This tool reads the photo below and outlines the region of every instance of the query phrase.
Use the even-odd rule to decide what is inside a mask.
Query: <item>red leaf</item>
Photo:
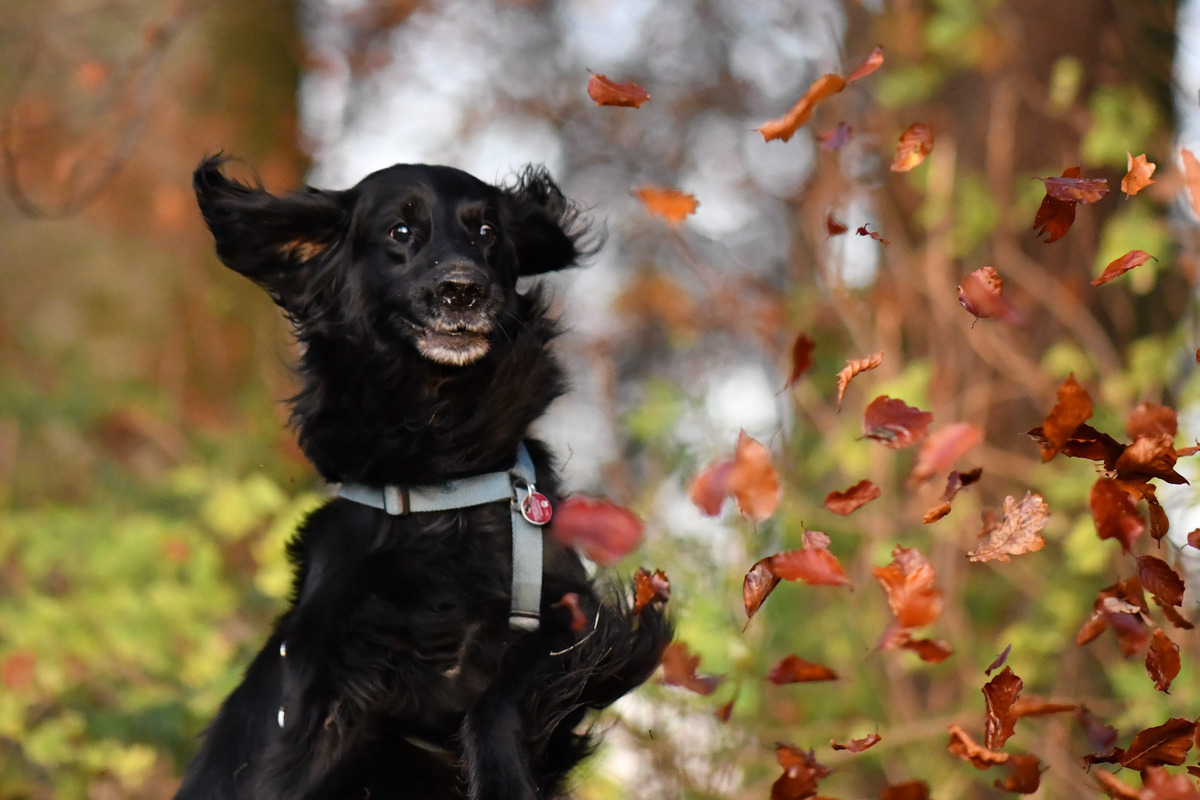
[[[640,519],[632,512],[603,498],[591,498],[577,495],[565,499],[557,506],[550,525],[550,529],[556,540],[565,545],[577,547],[590,559],[600,566],[611,566],[638,547],[642,540],[644,527]]]
[[[685,643],[674,642],[665,649],[662,661],[663,680],[666,684],[680,687],[704,696],[712,694],[723,679],[718,676],[705,675],[701,676],[696,673],[700,660],[700,655],[691,655]]]
[[[1012,646],[1011,642],[993,661],[987,668],[984,674],[990,676],[992,672],[1004,664],[1011,651]]]
[[[805,660],[795,655],[788,655],[772,667],[767,676],[768,680],[777,685],[783,685],[792,683],[837,680],[838,676],[834,671],[823,665]]]
[[[736,690],[733,696],[729,701],[718,708],[715,715],[720,722],[724,723],[728,723],[731,717],[733,708],[740,694],[740,684]]]
[[[1124,783],[1112,773],[1104,770],[1098,770],[1090,773],[1093,778],[1107,796],[1116,800],[1139,800],[1140,792]]]
[[[1139,579],[1143,588],[1151,594],[1160,605],[1182,606],[1185,584],[1178,574],[1164,561],[1154,556],[1147,555],[1136,558]]]
[[[1123,451],[1116,461],[1115,468],[1119,478],[1139,480],[1158,478],[1172,484],[1186,484],[1187,480],[1174,469],[1178,458],[1173,445],[1172,436],[1168,434],[1163,434],[1157,437],[1142,437],[1137,439]]]
[[[996,560],[1008,563],[1010,556],[1039,551],[1046,543],[1038,532],[1044,527],[1050,515],[1048,507],[1039,494],[1028,492],[1019,504],[1011,495],[1005,498],[1002,517],[994,527],[987,528],[980,534],[988,539],[978,547],[967,554],[971,562],[986,562]]]
[[[868,480],[863,480],[842,492],[833,491],[825,497],[824,506],[833,513],[840,515],[848,515],[864,505],[880,497],[882,493],[878,486]]]
[[[1161,767],[1148,767],[1142,774],[1144,789],[1138,796],[1138,800],[1197,800],[1200,796],[1200,791],[1195,783],[1183,774],[1173,775]],[[1187,773],[1194,777],[1200,777],[1200,767],[1188,766]]]
[[[865,236],[873,239],[879,242],[882,246],[886,247],[890,244],[889,240],[883,238],[879,232],[871,231],[868,229],[867,224],[865,224],[856,229],[856,234],[860,236]]]
[[[1039,178],[1046,185],[1047,195],[1065,202],[1091,203],[1100,200],[1108,192],[1107,179],[1101,178],[1085,179],[1076,175],[1068,175],[1065,171],[1063,177]]]
[[[1186,538],[1188,545],[1194,548],[1200,549],[1200,527],[1188,533]]]
[[[930,800],[930,789],[928,784],[921,780],[912,780],[901,783],[888,785],[880,793],[879,800]]]
[[[956,460],[982,440],[982,431],[976,427],[967,423],[953,423],[938,430],[928,437],[923,444],[909,479],[910,484],[919,484],[936,474],[946,472]]]
[[[1017,324],[1023,322],[1023,316],[1002,295],[1003,282],[996,270],[990,266],[984,266],[968,274],[958,286],[958,298],[960,305],[977,319],[981,318],[996,317],[1010,323]]]
[[[818,134],[816,138],[818,146],[823,150],[832,152],[838,150],[846,144],[852,136],[853,130],[847,123],[841,122],[836,127]],[[846,229],[844,225],[839,233],[844,233]]]
[[[846,575],[836,557],[825,548],[805,548],[777,553],[770,557],[770,568],[775,575],[785,580],[800,581],[809,585],[820,585],[831,586],[850,585],[850,580]]]
[[[792,363],[791,372],[784,389],[791,388],[812,365],[812,352],[816,342],[805,333],[800,333],[796,338],[792,347],[791,357]]]
[[[1013,734],[1017,717],[1011,712],[1023,686],[1022,680],[1012,672],[1011,667],[1006,667],[982,688],[985,699],[986,708],[985,719],[985,746],[993,750],[1000,749]]]
[[[946,488],[942,494],[940,503],[926,511],[923,518],[924,524],[929,524],[942,518],[950,512],[952,502],[958,492],[979,480],[982,474],[982,468],[975,468],[966,472],[953,471],[948,476]]]
[[[900,642],[899,647],[916,653],[922,661],[929,663],[940,663],[953,655],[953,650],[945,640],[919,639],[914,639],[908,636]]]
[[[770,517],[777,508],[782,493],[778,475],[771,461],[770,454],[766,447],[741,431],[739,436],[732,469],[728,479],[729,493],[733,496],[741,511],[756,522],[760,522]]]
[[[1074,201],[1057,199],[1048,192],[1045,196],[1036,214],[1033,226],[1037,236],[1048,234],[1045,243],[1051,243],[1063,237],[1074,222],[1076,205]],[[1081,172],[1080,167],[1072,167],[1063,172],[1063,178],[1081,178]]]
[[[729,478],[735,463],[731,460],[711,464],[695,476],[689,488],[689,494],[693,503],[707,516],[718,516],[725,500],[729,493]]]
[[[846,225],[838,221],[833,217],[832,212],[827,213],[826,226],[827,233],[830,237],[844,234],[849,230]]]
[[[635,604],[632,612],[636,615],[652,602],[659,602],[666,603],[670,596],[670,582],[668,577],[662,570],[656,570],[652,573],[645,569],[639,567],[634,575],[635,589]]]
[[[857,739],[853,739],[844,745],[839,743],[832,739],[830,743],[832,749],[836,751],[847,751],[853,753],[863,752],[873,746],[881,740],[881,736],[877,733],[872,733],[864,737]]]
[[[816,795],[818,781],[832,772],[826,767],[817,762],[812,751],[805,752],[791,744],[777,744],[776,749],[777,760],[784,771],[772,786],[771,800],[802,800]]]
[[[863,425],[864,437],[875,440],[892,449],[901,449],[912,445],[924,439],[927,435],[929,426],[933,418],[931,413],[907,405],[901,400],[885,396],[876,397],[865,409]]]
[[[748,621],[753,617],[767,597],[775,588],[781,580],[779,576],[775,574],[771,566],[772,557],[766,557],[755,563],[745,576],[743,584],[743,598]]]
[[[996,788],[1010,792],[1024,794],[1031,794],[1037,791],[1040,785],[1041,763],[1037,756],[1026,754],[1014,754],[1004,766],[1011,773],[1005,780],[995,780],[993,784]]]
[[[1080,425],[1092,416],[1093,406],[1090,396],[1084,388],[1077,383],[1072,372],[1057,392],[1058,401],[1044,421],[1042,428],[1042,434],[1049,444],[1049,450],[1043,448],[1043,461],[1047,461],[1057,454]]]
[[[1027,433],[1040,445],[1043,460],[1047,461],[1058,452],[1062,452],[1067,457],[1087,459],[1102,462],[1107,470],[1113,470],[1117,460],[1127,447],[1107,434],[1100,432],[1085,424],[1081,424],[1071,433],[1060,449],[1051,445],[1040,425]]]
[[[862,78],[870,74],[879,68],[883,64],[884,58],[882,45],[878,45],[866,59],[849,75],[846,78],[847,83],[853,82]]]
[[[1153,256],[1141,250],[1131,250],[1124,255],[1108,264],[1102,274],[1092,281],[1092,285],[1098,286],[1109,282],[1151,259],[1158,260]]]
[[[765,123],[758,128],[765,141],[777,139],[787,142],[798,128],[805,124],[811,117],[816,104],[842,91],[848,82],[837,74],[825,74],[812,83],[805,93],[783,117]]]
[[[571,615],[571,620],[569,624],[570,630],[575,633],[579,633],[587,627],[589,620],[582,610],[579,601],[579,595],[574,592],[569,592],[564,594],[558,602],[552,605],[553,608],[562,608],[568,610]]]
[[[1163,435],[1168,435],[1173,440],[1177,432],[1178,424],[1176,411],[1167,406],[1154,403],[1142,402],[1132,410],[1126,424],[1126,434],[1132,441],[1141,438],[1157,438]]]
[[[897,623],[903,628],[917,628],[930,624],[940,616],[944,608],[943,592],[933,586],[935,572],[925,556],[915,549],[896,547],[892,552],[893,560],[888,566],[874,569],[873,573],[885,591],[890,608]]]
[[[1146,670],[1152,679],[1157,690],[1165,693],[1169,693],[1170,684],[1179,673],[1181,666],[1179,651],[1179,646],[1170,639],[1161,628],[1155,631],[1148,649],[1145,662]]]
[[[970,763],[978,769],[985,769],[1000,764],[1006,763],[1011,757],[1010,753],[997,752],[980,745],[976,742],[957,724],[951,724],[947,726],[950,733],[948,750],[953,754]]]
[[[890,169],[894,172],[908,172],[922,163],[931,151],[934,143],[934,135],[931,127],[924,123],[915,123],[904,130],[899,138],[896,148],[896,155]]]
[[[634,189],[632,193],[644,206],[648,211],[675,226],[680,225],[687,217],[695,212],[699,204],[694,195],[684,193],[678,190],[667,188],[651,186],[645,186]]]
[[[867,357],[859,359],[851,359],[847,361],[847,366],[840,371],[837,376],[838,391],[837,396],[837,406],[840,411],[845,391],[851,379],[862,372],[877,368],[882,362],[885,351],[879,351]]]
[[[1090,492],[1089,503],[1099,538],[1103,540],[1116,539],[1120,542],[1125,552],[1129,552],[1133,544],[1144,530],[1145,525],[1130,494],[1120,483],[1110,478],[1099,478]]]
[[[637,108],[650,99],[650,95],[640,86],[635,83],[618,83],[600,74],[591,74],[588,81],[587,90],[589,97],[599,105]]]
[[[1127,151],[1127,172],[1120,184],[1121,191],[1125,193],[1127,198],[1136,194],[1149,185],[1156,182],[1150,178],[1156,169],[1156,164],[1147,161],[1145,153],[1133,158],[1131,153]]]
[[[1161,725],[1146,729],[1136,734],[1120,763],[1127,768],[1140,771],[1150,766],[1165,765],[1177,766],[1183,764],[1195,738],[1196,730],[1196,722],[1180,718],[1173,718]]]

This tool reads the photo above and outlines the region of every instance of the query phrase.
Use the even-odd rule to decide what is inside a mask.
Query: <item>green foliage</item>
[[[1157,106],[1138,87],[1103,85],[1095,88],[1088,101],[1093,121],[1079,146],[1085,165],[1094,167],[1105,166],[1123,168],[1129,151],[1145,149],[1145,143],[1151,141],[1163,125]]]

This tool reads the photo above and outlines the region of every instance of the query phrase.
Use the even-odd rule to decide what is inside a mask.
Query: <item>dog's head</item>
[[[530,168],[511,186],[491,186],[459,170],[442,166],[398,165],[375,172],[344,192],[309,189],[286,196],[271,195],[260,187],[231,180],[222,172],[222,157],[207,157],[194,172],[194,186],[203,217],[215,237],[218,256],[228,266],[263,286],[294,322],[301,339],[320,335],[374,341],[397,338],[412,345],[423,358],[439,364],[464,367],[487,355],[493,335],[515,307],[517,278],[571,267],[580,256],[586,227],[545,170]]]

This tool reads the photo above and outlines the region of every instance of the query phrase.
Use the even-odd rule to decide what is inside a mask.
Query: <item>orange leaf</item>
[[[1145,525],[1128,491],[1114,479],[1101,477],[1092,487],[1089,498],[1089,504],[1099,539],[1117,539],[1125,552],[1129,552],[1134,542],[1143,533]]]
[[[1173,439],[1177,432],[1178,423],[1176,411],[1170,407],[1153,403],[1143,402],[1134,408],[1129,417],[1126,424],[1126,433],[1131,440],[1146,437],[1156,438],[1164,434],[1169,435]]]
[[[850,581],[835,555],[824,548],[804,548],[781,552],[770,557],[770,570],[781,579],[799,581],[812,585],[850,585]]]
[[[634,574],[635,586],[635,603],[633,611],[635,615],[652,602],[668,602],[670,595],[670,582],[668,577],[662,570],[656,570],[652,573],[640,566]]]
[[[848,360],[847,365],[838,373],[837,378],[838,391],[837,396],[837,406],[840,411],[846,387],[852,378],[862,372],[874,369],[882,363],[884,351],[879,351],[865,358]]]
[[[685,643],[675,641],[665,649],[662,661],[663,683],[680,687],[704,696],[712,694],[723,679],[718,676],[698,676],[696,671],[700,661],[700,655],[691,655]]]
[[[817,762],[812,751],[805,752],[791,744],[777,744],[775,757],[785,772],[772,784],[770,800],[801,800],[816,796],[818,781],[831,773],[830,769]]]
[[[1017,717],[1013,712],[1013,708],[1023,687],[1023,681],[1012,672],[1011,668],[1007,666],[982,688],[985,699],[985,746],[993,750],[999,750],[1013,734]]]
[[[766,447],[741,431],[739,437],[733,464],[728,481],[729,493],[733,496],[741,511],[756,522],[760,522],[770,517],[777,508],[782,493],[778,475],[771,461],[770,454]]]
[[[864,737],[857,739],[853,739],[844,745],[839,743],[834,740],[830,741],[831,748],[836,751],[842,750],[854,753],[858,753],[868,749],[880,741],[882,737],[877,733],[872,733]]]
[[[909,478],[910,483],[919,484],[936,474],[942,473],[949,469],[958,458],[982,440],[982,432],[976,427],[967,423],[954,423],[941,428],[926,439],[918,455],[917,462]]]
[[[845,78],[847,83],[853,82],[862,78],[870,74],[879,68],[883,64],[884,58],[882,45],[877,45],[870,55],[849,75]]]
[[[613,106],[637,108],[650,99],[650,95],[640,86],[635,83],[618,83],[600,74],[591,74],[588,81],[587,90],[589,97],[601,106]]]
[[[950,735],[948,750],[953,754],[970,763],[978,769],[986,769],[992,766],[1005,763],[1009,760],[1010,754],[991,750],[978,744],[958,724],[949,724],[948,728]]]
[[[1002,781],[998,779],[992,783],[996,788],[1009,792],[1023,794],[1031,794],[1037,791],[1040,785],[1041,763],[1039,758],[1030,754],[1013,754],[1004,767],[1010,772],[1008,777]]]
[[[800,333],[794,341],[791,354],[792,358],[791,372],[784,388],[788,388],[794,385],[799,379],[812,365],[812,353],[815,343],[806,333]]]
[[[557,541],[565,545],[579,547],[589,559],[602,566],[610,566],[638,547],[642,540],[644,527],[640,519],[632,512],[603,498],[592,498],[576,495],[563,500],[555,509],[550,525],[551,532]]]
[[[696,475],[689,487],[689,494],[693,503],[707,516],[718,516],[729,491],[729,478],[735,463],[731,460],[713,463]]]
[[[1048,507],[1039,494],[1028,492],[1019,504],[1012,496],[1005,497],[1003,515],[996,526],[985,530],[982,535],[988,535],[988,540],[967,554],[971,562],[986,562],[994,560],[1009,562],[1010,556],[1039,551],[1044,547],[1046,541],[1037,533],[1045,525],[1050,515]]]
[[[932,414],[907,405],[901,400],[891,398],[885,395],[876,398],[865,408],[863,426],[863,437],[877,441],[892,449],[900,449],[913,445],[925,438],[933,418]]]
[[[806,92],[784,116],[766,123],[758,128],[765,141],[777,139],[787,142],[798,128],[805,124],[811,117],[816,104],[842,91],[848,82],[837,74],[825,74],[812,83]]]
[[[890,784],[882,789],[878,800],[930,800],[930,788],[927,782],[920,780],[911,780],[896,784]]]
[[[1001,295],[1003,282],[996,270],[990,266],[986,266],[969,273],[958,287],[958,298],[960,305],[977,319],[992,317],[997,317],[1009,323],[1020,324],[1023,320],[1022,315]]]
[[[953,654],[952,648],[944,640],[922,639],[914,639],[907,635],[899,643],[899,647],[916,653],[924,662],[937,664],[945,660]]]
[[[780,582],[781,578],[775,574],[771,566],[772,557],[767,557],[760,560],[753,565],[744,578],[743,587],[743,598],[748,621],[753,617],[765,600]]]
[[[1181,665],[1178,645],[1167,636],[1161,628],[1154,631],[1145,661],[1146,670],[1152,679],[1157,690],[1165,693],[1169,692],[1170,684],[1179,673]]]
[[[1057,392],[1058,401],[1044,421],[1041,432],[1050,446],[1042,452],[1043,461],[1048,461],[1059,452],[1079,426],[1093,415],[1093,406],[1090,396],[1086,390],[1076,382],[1072,372]]]
[[[833,513],[844,516],[849,514],[866,504],[880,497],[882,493],[878,486],[869,480],[865,479],[842,492],[835,491],[828,494],[824,501],[824,506]]]
[[[892,551],[893,561],[887,566],[874,569],[873,573],[885,592],[894,618],[902,628],[916,628],[930,624],[940,616],[945,606],[941,590],[934,587],[935,573],[927,558],[917,550],[898,546]]]
[[[1148,185],[1156,183],[1151,177],[1156,168],[1156,164],[1147,161],[1145,153],[1133,158],[1131,153],[1127,151],[1127,173],[1122,179],[1120,187],[1127,197],[1135,195]]]
[[[694,195],[684,193],[674,189],[650,186],[643,186],[633,190],[633,194],[653,214],[676,226],[680,225],[687,217],[695,212],[699,204]]]
[[[1133,250],[1109,263],[1101,275],[1094,279],[1091,283],[1096,286],[1102,285],[1111,281],[1134,268],[1143,264],[1152,259],[1157,260],[1154,256],[1141,250]]]
[[[805,682],[816,682],[834,680],[838,679],[837,673],[825,666],[817,663],[807,661],[795,655],[788,655],[772,667],[767,676],[768,680],[777,685]]]
[[[896,156],[890,168],[892,172],[907,172],[921,164],[932,150],[934,139],[931,127],[923,123],[915,123],[902,132],[896,147]]]
[[[1196,216],[1200,216],[1200,162],[1190,150],[1181,148],[1181,155],[1184,166],[1185,180],[1190,192],[1192,211]],[[1200,360],[1200,352],[1197,359]]]

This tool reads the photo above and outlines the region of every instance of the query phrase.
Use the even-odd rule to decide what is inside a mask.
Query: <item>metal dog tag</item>
[[[553,511],[550,501],[543,495],[531,489],[520,502],[520,511],[525,520],[534,525],[542,526],[548,523],[551,519]]]

